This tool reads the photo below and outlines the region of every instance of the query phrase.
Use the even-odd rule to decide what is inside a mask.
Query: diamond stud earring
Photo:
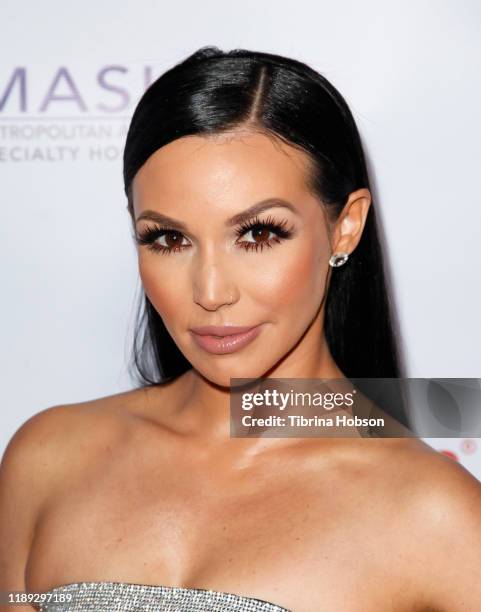
[[[338,253],[332,255],[329,260],[329,265],[332,267],[338,267],[344,264],[347,260],[350,254],[346,253]]]

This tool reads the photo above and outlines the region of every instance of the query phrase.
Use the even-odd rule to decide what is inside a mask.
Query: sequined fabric
[[[146,585],[115,582],[80,582],[57,587],[43,593],[55,595],[50,602],[36,604],[39,612],[289,612],[287,609],[263,600],[238,595],[231,593],[204,589]],[[58,601],[61,597],[69,601]]]

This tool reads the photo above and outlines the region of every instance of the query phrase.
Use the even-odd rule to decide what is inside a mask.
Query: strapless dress
[[[57,586],[41,593],[47,596],[47,601],[32,604],[41,612],[292,612],[285,608],[270,602],[255,598],[237,595],[233,593],[197,588],[176,587],[156,585],[148,585],[118,582],[80,582]]]

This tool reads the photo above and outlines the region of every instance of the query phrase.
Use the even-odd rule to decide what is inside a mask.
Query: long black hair
[[[171,141],[187,135],[208,135],[247,126],[275,137],[307,153],[312,166],[308,187],[323,203],[331,219],[337,219],[350,193],[360,188],[371,189],[365,157],[359,133],[346,101],[328,80],[305,63],[275,54],[238,49],[225,52],[214,46],[207,46],[200,49],[162,74],[144,93],[134,111],[125,143],[123,174],[128,209],[133,219],[131,186],[134,176],[151,154]],[[332,356],[346,377],[397,378],[403,375],[395,314],[388,287],[375,204],[371,202],[361,239],[345,265],[333,269],[325,304],[325,334]],[[138,306],[133,355],[133,371],[142,385],[157,385],[177,377],[192,367],[177,347],[147,296],[142,292]]]

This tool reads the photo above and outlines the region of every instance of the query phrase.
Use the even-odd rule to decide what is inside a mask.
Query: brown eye
[[[150,227],[148,226],[142,230],[136,238],[137,243],[140,245],[145,245],[149,250],[160,253],[166,254],[183,250],[189,244],[182,244],[183,239],[185,238],[182,233],[178,231],[155,227]]]
[[[269,241],[269,237],[271,233],[274,233],[270,228],[265,225],[257,225],[244,234],[244,236],[248,236],[250,233],[254,240],[246,240],[246,242],[253,242],[257,244],[262,244]]]
[[[238,245],[248,251],[262,251],[264,247],[271,248],[275,243],[279,243],[284,239],[290,239],[293,235],[293,229],[287,229],[287,222],[284,220],[279,222],[271,217],[264,221],[259,220],[257,216],[256,218],[241,225],[236,232],[239,237],[251,237],[253,239],[243,240]]]
[[[182,242],[182,236],[179,232],[173,231],[166,231],[163,236],[166,244],[161,246],[165,246],[170,249],[170,248],[174,249],[179,246]]]
[[[254,239],[257,243],[261,243],[265,241],[269,240],[269,236],[271,232],[270,228],[263,226],[265,227],[260,227],[250,230]]]

